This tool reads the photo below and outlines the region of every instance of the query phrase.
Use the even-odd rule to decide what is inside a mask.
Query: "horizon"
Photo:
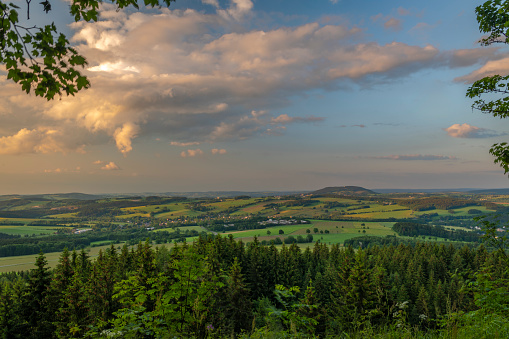
[[[93,86],[73,96],[49,101],[25,92],[5,78],[5,67],[0,68],[0,194],[53,194],[47,192],[85,192],[89,194],[125,194],[134,192],[281,191],[309,191],[339,183],[375,189],[417,189],[494,189],[509,186],[507,177],[488,152],[490,145],[507,140],[504,122],[471,109],[473,101],[464,96],[472,82],[494,72],[505,76],[509,53],[505,45],[484,48],[477,43],[480,37],[474,9],[480,4],[474,0],[432,1],[414,4],[399,0],[352,3],[334,0],[320,0],[311,5],[305,1],[236,0],[178,0],[168,9],[119,10],[103,4],[99,21],[74,23],[71,17],[57,11],[68,6],[65,1],[55,2],[49,16],[90,63],[84,71]],[[37,10],[33,11],[32,25],[48,18]]]
[[[150,191],[128,192],[82,192],[78,191],[60,192],[48,192],[26,193],[22,194],[16,193],[0,194],[0,196],[21,196],[54,195],[65,195],[78,194],[89,195],[108,196],[123,195],[128,196],[139,195],[148,196],[153,194],[158,195],[188,193],[188,194],[213,193],[254,193],[258,194],[267,193],[308,193],[320,190],[326,188],[356,187],[369,190],[378,193],[377,191],[400,191],[397,193],[417,193],[421,192],[425,193],[442,192],[458,192],[481,191],[492,190],[496,191],[503,190],[509,190],[509,187],[503,188],[471,188],[465,187],[459,188],[371,188],[367,187],[346,185],[347,186],[328,186],[314,189],[302,190],[297,189],[287,190],[218,190],[196,191]]]

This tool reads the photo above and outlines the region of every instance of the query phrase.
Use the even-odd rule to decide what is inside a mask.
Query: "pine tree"
[[[253,317],[252,304],[249,295],[249,289],[245,286],[244,279],[237,258],[235,258],[230,270],[227,280],[226,298],[227,306],[225,311],[226,321],[230,323],[229,327],[230,327],[233,333],[240,333],[243,331],[248,331],[252,325]]]
[[[30,271],[28,283],[23,299],[21,311],[25,326],[24,338],[51,338],[55,328],[52,324],[52,316],[49,311],[49,295],[51,275],[47,266],[47,260],[41,251],[35,262],[36,268]]]

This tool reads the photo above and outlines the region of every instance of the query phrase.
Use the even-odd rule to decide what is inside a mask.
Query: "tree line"
[[[303,251],[295,244],[277,249],[274,245],[262,246],[256,239],[248,244],[219,236],[200,237],[194,244],[175,245],[170,251],[165,246],[153,248],[147,241],[131,248],[112,246],[93,262],[84,251],[63,252],[55,269],[49,271],[43,253],[38,256],[35,268],[29,274],[7,275],[0,279],[0,336],[10,338],[101,338],[226,337],[272,333],[278,336],[318,336],[337,335],[400,325],[426,332],[440,330],[450,315],[481,311],[483,306],[478,295],[486,282],[481,274],[488,273],[492,282],[508,278],[507,260],[501,252],[489,252],[481,245],[474,249],[425,243],[381,247],[375,246],[356,250],[317,243]],[[500,296],[507,294],[507,285],[501,286]],[[507,296],[491,301],[509,303]]]

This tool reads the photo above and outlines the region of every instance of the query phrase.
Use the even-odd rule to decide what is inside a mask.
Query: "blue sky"
[[[69,192],[76,191],[91,193],[232,190],[312,190],[327,186],[359,185],[368,188],[506,188],[508,179],[487,152],[492,143],[507,140],[507,122],[473,111],[465,92],[473,81],[489,74],[509,74],[509,57],[505,46],[481,47],[474,10],[480,1],[380,1],[194,0],[174,2],[169,9],[117,11],[109,5],[103,6],[100,20],[95,23],[64,21],[66,3],[54,3],[56,22],[90,63],[84,71],[90,78],[93,87],[70,98],[65,97],[49,102],[23,92],[4,78],[0,79],[0,194]],[[31,22],[45,22],[41,15]]]

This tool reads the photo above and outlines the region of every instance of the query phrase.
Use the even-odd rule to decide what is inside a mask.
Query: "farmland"
[[[16,257],[16,253],[38,253],[37,246],[58,253],[65,247],[78,249],[90,247],[94,252],[103,245],[127,243],[131,245],[148,239],[154,244],[170,244],[176,241],[194,241],[201,234],[219,235],[248,243],[254,241],[255,237],[263,244],[297,241],[300,246],[312,246],[314,242],[342,245],[346,240],[358,237],[371,236],[384,238],[389,236],[401,239],[427,241],[448,241],[444,238],[425,236],[413,237],[401,236],[392,230],[394,223],[400,221],[412,222],[445,228],[451,232],[474,231],[478,223],[472,218],[479,215],[502,214],[507,207],[500,196],[482,196],[482,200],[475,195],[457,194],[424,195],[420,194],[360,194],[311,194],[283,196],[252,197],[248,196],[205,198],[167,197],[94,197],[88,200],[69,199],[47,195],[43,197],[17,196],[12,199],[0,199],[0,252]],[[2,271],[9,267],[21,268],[21,265],[3,266]],[[303,242],[308,235],[312,236],[312,242]],[[76,231],[85,229],[90,231],[78,235]],[[1,252],[4,246],[11,246],[11,250]]]

